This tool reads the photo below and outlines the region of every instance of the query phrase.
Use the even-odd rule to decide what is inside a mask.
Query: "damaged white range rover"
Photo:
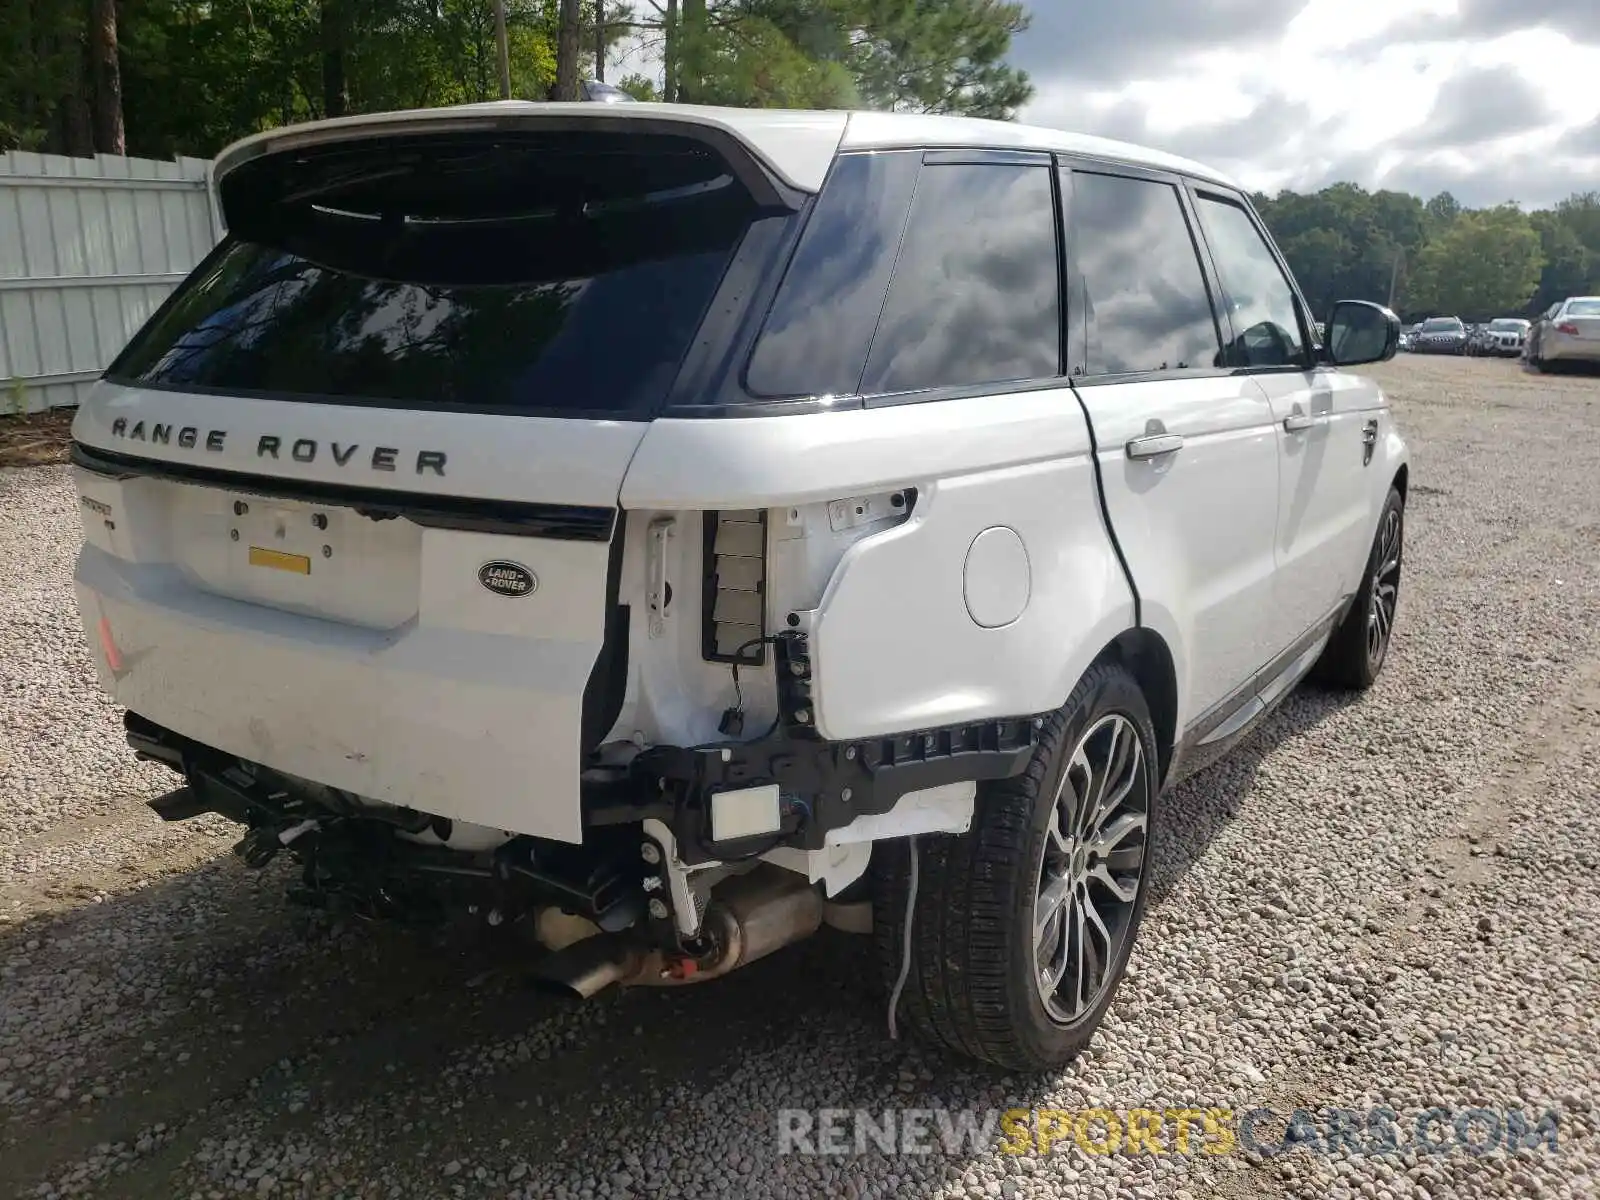
[[[74,454],[86,534],[75,586],[103,684],[126,709],[131,746],[186,777],[152,806],[167,820],[218,811],[249,827],[236,851],[252,866],[287,852],[302,866],[301,897],[371,915],[424,916],[465,904],[495,921],[525,920],[553,948],[540,969],[586,995],[614,982],[677,983],[715,978],[833,922],[875,931],[893,1015],[951,1049],[1014,1069],[1061,1064],[1086,1042],[1111,1000],[1141,919],[1162,792],[1240,738],[1306,674],[1360,689],[1384,664],[1399,587],[1406,456],[1379,388],[1340,367],[1392,356],[1399,322],[1371,303],[1336,304],[1325,339],[1243,193],[1203,166],[1111,142],[1001,123],[893,115],[510,103],[347,119],[270,132],[232,147],[215,166],[228,236],[137,334],[76,417]]]

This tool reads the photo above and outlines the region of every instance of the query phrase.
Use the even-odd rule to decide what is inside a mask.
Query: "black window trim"
[[[1217,279],[1217,297],[1228,295],[1220,271],[1216,265],[1203,222],[1199,218],[1199,200],[1205,199],[1239,208],[1267,247],[1289,289],[1299,325],[1303,348],[1302,361],[1278,366],[1240,366],[1231,368],[1231,373],[1250,375],[1304,374],[1324,364],[1321,344],[1316,335],[1311,311],[1286,260],[1245,194],[1210,183],[1189,179],[1184,182],[1194,211],[1196,228]],[[1231,308],[1223,303],[1219,308],[1219,316],[1226,319],[1232,330]],[[1233,328],[1233,334],[1236,338],[1240,331]]]
[[[1065,177],[1064,186],[1070,193],[1076,174],[1106,175],[1169,185],[1176,191],[1211,308],[1219,349],[1224,345],[1225,315],[1222,307],[1220,281],[1192,205],[1188,178],[1178,173],[1086,155],[1058,154],[1056,158],[1057,173]],[[1067,291],[1069,333],[1077,333],[1066,368],[1073,387],[1107,386],[1130,383],[1220,378],[1240,373],[1237,367],[1174,368],[1135,372],[1089,374],[1085,368],[1088,334],[1087,313],[1081,326],[1071,317],[1079,275],[1075,240],[1070,224],[1064,224],[1061,235],[1067,248],[1069,287]],[[1070,208],[1062,208],[1064,222],[1070,215]]]

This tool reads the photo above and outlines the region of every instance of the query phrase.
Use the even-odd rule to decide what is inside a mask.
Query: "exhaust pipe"
[[[648,955],[646,950],[616,935],[597,934],[572,943],[546,957],[534,969],[535,981],[579,999],[590,999],[612,985],[628,981],[640,972]]]
[[[818,931],[823,922],[824,905],[821,895],[802,876],[766,865],[724,883],[706,912],[702,934],[712,947],[704,956],[671,955],[645,947],[623,935],[596,934],[566,946],[543,959],[535,969],[535,979],[587,1000],[613,984],[629,986],[674,986],[719,978]]]

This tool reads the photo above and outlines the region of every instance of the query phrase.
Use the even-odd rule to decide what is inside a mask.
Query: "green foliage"
[[[122,101],[128,153],[142,156],[211,155],[235,139],[274,126],[339,114],[459,104],[498,96],[492,0],[118,0]],[[653,81],[633,75],[621,85],[638,99],[675,99],[746,106],[835,107],[858,106],[1010,117],[1033,93],[1025,75],[1004,63],[1012,35],[1026,26],[1023,5],[1009,0],[680,0],[674,29],[665,29],[667,5],[634,5],[627,0],[582,0],[579,74],[591,74],[597,39],[611,46],[637,32],[669,36],[678,94],[664,98]],[[90,102],[84,72],[87,0],[0,0],[0,150],[17,147],[85,154]],[[506,0],[513,96],[544,100],[555,77],[560,0]]]
[[[1504,205],[1491,209],[1462,212],[1419,255],[1413,287],[1415,302],[1430,311],[1459,313],[1474,319],[1517,310],[1528,304],[1538,284],[1543,263],[1540,238],[1528,216],[1514,206]]]
[[[1255,203],[1281,247],[1314,310],[1321,315],[1337,299],[1389,300],[1392,280],[1395,308],[1413,318],[1446,312],[1474,320],[1541,311],[1565,296],[1600,291],[1600,192],[1575,195],[1548,210],[1525,214],[1510,204],[1487,210],[1465,210],[1448,191],[1427,200],[1394,191],[1367,192],[1354,184],[1338,183],[1313,194],[1281,193],[1275,197],[1255,196]]]
[[[1010,0],[712,0],[683,0],[681,18],[669,31],[665,16],[646,25],[662,31],[670,55],[668,77],[676,81],[677,99],[764,106],[828,107],[861,106],[878,109],[1012,118],[1034,93],[1025,73],[1003,62],[1013,36],[1028,26],[1024,5]]]
[[[658,102],[662,99],[659,88],[654,80],[638,73],[632,73],[623,77],[615,86],[636,100],[642,102]]]
[[[1009,120],[1034,93],[1026,73],[1004,64],[1011,38],[1028,27],[1024,5],[1000,0],[859,0],[839,6],[855,13],[850,59],[865,101],[872,107],[919,112],[952,112]]]

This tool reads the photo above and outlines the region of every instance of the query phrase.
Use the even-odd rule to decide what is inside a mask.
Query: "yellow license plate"
[[[248,561],[250,565],[271,568],[309,576],[312,562],[308,556],[289,553],[253,546],[249,548]]]

